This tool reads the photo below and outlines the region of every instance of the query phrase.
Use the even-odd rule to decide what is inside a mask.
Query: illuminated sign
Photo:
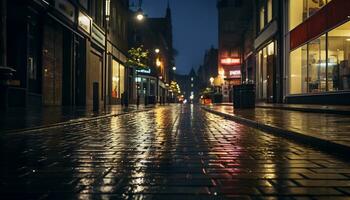
[[[233,71],[229,71],[229,75],[234,78],[240,78],[241,76],[241,71],[239,70],[231,70]]]
[[[241,62],[240,58],[222,58],[221,60],[221,64],[224,65],[237,65],[241,64]]]
[[[137,73],[141,73],[150,74],[151,73],[151,69],[137,69],[136,71]]]
[[[85,14],[81,12],[79,12],[78,23],[79,27],[85,31],[90,34],[91,30],[91,21],[90,17]]]

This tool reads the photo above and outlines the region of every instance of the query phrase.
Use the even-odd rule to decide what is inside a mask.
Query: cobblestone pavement
[[[325,114],[319,113],[313,113],[294,111],[275,109],[270,109],[260,108],[250,109],[234,110],[232,106],[211,106],[211,109],[221,112],[242,117],[248,119],[256,121],[263,124],[270,125],[278,127],[291,131],[293,131],[325,140],[330,141],[344,145],[350,147],[350,116],[348,115]]]
[[[102,108],[98,112],[94,112],[91,107],[86,108],[84,107],[59,107],[55,106],[49,107],[40,107],[18,108],[10,108],[6,111],[0,111],[0,133],[8,131],[12,131],[20,129],[26,129],[35,128],[41,126],[49,126],[58,123],[63,123],[72,121],[77,120],[88,119],[92,117],[95,117],[107,115],[114,115],[123,113],[127,111],[132,111],[137,110],[136,105],[131,105],[126,109],[119,105],[111,105],[113,106],[108,106],[104,109]],[[146,109],[143,105],[138,108],[141,109]]]
[[[175,199],[344,199],[350,199],[350,163],[312,149],[236,123],[203,111],[198,106],[174,106],[154,108],[154,110],[92,121],[78,125],[47,129],[33,132],[13,133],[0,136],[1,159],[0,180],[0,197],[5,200],[10,199]]]

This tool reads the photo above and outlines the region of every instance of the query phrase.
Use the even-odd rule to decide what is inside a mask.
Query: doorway
[[[42,71],[43,81],[42,89],[43,99],[43,104],[53,106],[51,105],[58,106],[62,104],[62,76],[63,54],[63,34],[62,27],[58,25],[51,20],[47,20],[44,26],[43,37],[43,48],[42,63],[43,67]]]

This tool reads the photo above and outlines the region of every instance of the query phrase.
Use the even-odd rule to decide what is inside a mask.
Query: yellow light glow
[[[157,57],[156,64],[159,68],[161,66],[161,62]]]
[[[136,20],[142,21],[144,19],[144,15],[140,13],[138,14],[137,14],[136,18],[138,19]]]

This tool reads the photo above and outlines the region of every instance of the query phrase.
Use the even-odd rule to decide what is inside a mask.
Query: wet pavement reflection
[[[274,198],[294,199],[305,198],[346,199],[350,193],[350,164],[346,162],[312,149],[236,123],[203,111],[198,106],[188,105],[175,105],[156,108],[150,111],[91,121],[72,126],[66,126],[27,132],[0,135],[1,160],[0,185],[0,199],[249,199]]]
[[[211,108],[224,113],[232,114],[248,119],[256,121],[261,123],[278,127],[291,131],[293,131],[307,135],[345,145],[350,147],[350,116],[346,115],[327,114],[321,113],[313,113],[294,111],[275,109],[260,108],[250,109],[234,110],[232,106],[212,106]]]

